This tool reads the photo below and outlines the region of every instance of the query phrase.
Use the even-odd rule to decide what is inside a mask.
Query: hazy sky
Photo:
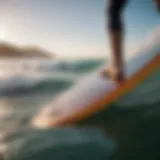
[[[0,36],[1,40],[9,41],[24,45],[29,44],[37,45],[56,53],[57,55],[66,57],[75,56],[73,57],[86,56],[93,57],[100,56],[104,56],[109,53],[109,49],[108,40],[105,29],[105,18],[104,14],[105,4],[105,0],[0,0]],[[152,0],[131,0],[127,7],[124,13],[125,22],[126,26],[126,53],[131,51],[143,42],[143,41],[147,35],[152,29],[158,25],[159,21],[159,16],[154,7]]]

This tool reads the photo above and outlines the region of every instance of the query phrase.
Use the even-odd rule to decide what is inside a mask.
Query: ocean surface
[[[95,128],[91,129],[85,128],[81,129],[77,128],[61,128],[46,130],[37,130],[30,127],[29,123],[32,117],[47,103],[55,96],[68,89],[74,85],[78,79],[93,71],[103,65],[104,60],[88,60],[66,61],[57,61],[37,59],[1,59],[0,62],[0,159],[14,160],[51,159],[60,159],[58,160],[67,159],[100,159],[108,157],[115,145],[110,138],[106,139],[103,132]],[[108,148],[107,155],[105,148]]]
[[[117,135],[120,135],[121,129],[125,127],[123,123],[123,119],[128,120],[128,125],[131,118],[137,120],[134,126],[134,133],[133,128],[127,131],[126,136],[122,134],[127,140],[127,136],[134,134],[134,139],[128,137],[129,146],[126,147],[131,149],[129,152],[124,150],[121,152],[117,152],[119,145],[116,139],[112,138],[108,135],[98,128],[59,128],[44,130],[33,129],[29,124],[32,118],[39,110],[56,96],[61,93],[70,88],[81,78],[93,72],[103,65],[105,61],[102,59],[90,59],[85,60],[69,61],[34,59],[0,59],[0,160],[45,160],[43,159],[52,160],[78,160],[82,159],[87,160],[101,160],[114,159],[118,160],[122,159],[128,160],[135,159],[143,160],[160,159],[159,149],[160,151],[160,126],[159,128],[160,120],[160,98],[158,101],[154,102],[148,106],[145,113],[139,111],[138,114],[144,114],[145,121],[137,118],[136,110],[127,109],[127,107],[117,112],[116,117],[110,117],[110,113],[112,113],[112,109],[108,112],[110,119],[117,119],[114,123],[109,126],[113,130],[111,131],[117,130]],[[113,127],[121,121],[121,124],[119,130]],[[155,40],[156,48],[159,47],[159,41]],[[136,146],[136,150],[132,150],[132,145]],[[153,40],[151,40],[148,44],[147,46],[152,44]],[[146,106],[139,106],[141,109],[146,107]],[[120,112],[122,116],[118,121]]]
[[[60,128],[44,130],[38,130],[30,127],[29,123],[32,117],[46,104],[55,96],[70,88],[75,84],[77,80],[90,73],[93,72],[104,64],[104,60],[89,60],[67,61],[56,61],[37,59],[16,59],[12,60],[2,59],[0,61],[0,160],[25,160],[46,159],[50,160],[54,159],[58,160],[75,159],[97,160],[110,158],[114,155],[118,145],[115,139],[105,135],[103,131],[97,128]],[[137,137],[137,143],[139,141]]]

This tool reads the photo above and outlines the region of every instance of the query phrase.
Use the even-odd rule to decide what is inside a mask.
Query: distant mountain
[[[0,43],[0,57],[7,58],[20,58],[24,57],[28,58],[32,57],[45,58],[54,58],[54,54],[52,54],[40,48],[34,47],[19,47],[11,44],[5,43]]]

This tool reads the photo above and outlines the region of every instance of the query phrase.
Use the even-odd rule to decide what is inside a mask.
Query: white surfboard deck
[[[85,107],[90,105],[92,104],[103,96],[104,96],[111,91],[116,88],[116,84],[110,79],[107,79],[101,76],[99,70],[98,71],[78,81],[76,85],[74,87],[53,99],[52,102],[45,106],[44,107],[37,116],[33,118],[32,125],[35,127],[45,128],[50,126],[48,125],[50,121],[54,121],[65,118],[69,115],[74,114],[74,113],[79,111]],[[127,77],[128,77],[132,76],[135,72],[142,68],[145,64],[149,63],[158,53],[160,50],[160,29],[158,29],[154,34],[147,42],[147,44],[143,47],[137,52],[136,52],[135,56],[128,60],[127,59],[126,66],[126,73]]]

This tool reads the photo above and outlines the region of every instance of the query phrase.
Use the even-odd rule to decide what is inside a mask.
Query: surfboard
[[[103,123],[103,118],[98,115],[106,113],[113,105],[113,104],[120,108],[131,108],[147,102],[144,102],[144,98],[147,98],[148,94],[152,93],[153,97],[151,101],[160,99],[160,87],[156,87],[160,85],[160,44],[156,44],[160,42],[160,41],[154,40],[136,52],[135,56],[130,59],[126,61],[126,73],[127,77],[125,81],[118,87],[112,79],[101,76],[99,70],[96,72],[82,79],[72,88],[66,91],[62,94],[54,98],[51,103],[47,104],[33,119],[31,123],[32,126],[40,128],[48,128],[60,126],[84,124],[96,124],[95,117],[99,117],[97,121],[100,121],[100,124]]]

